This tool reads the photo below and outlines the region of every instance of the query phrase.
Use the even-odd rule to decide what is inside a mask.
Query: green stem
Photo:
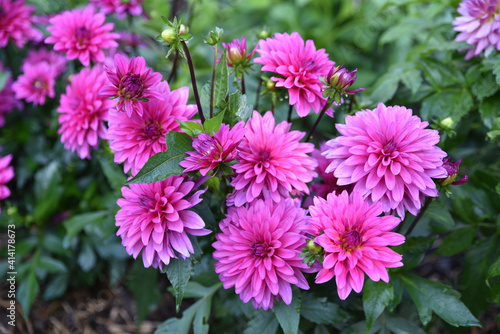
[[[167,81],[169,84],[174,77],[176,73],[176,69],[178,61],[179,55],[178,49],[177,51],[176,49],[174,57],[173,62],[172,68],[169,76],[167,80]]]
[[[320,121],[323,116],[331,105],[333,101],[332,99],[328,99],[320,113],[310,132],[309,133],[306,138],[305,141],[308,142],[316,128]]]
[[[289,108],[287,121],[290,123],[291,121],[291,117],[293,109],[293,105],[290,105]]]
[[[256,100],[254,109],[257,110],[258,110],[260,96],[260,92],[262,84],[262,78],[259,77],[258,85],[256,95]]]
[[[405,236],[409,236],[421,218],[422,217],[429,206],[432,200],[431,197],[426,197],[426,199],[424,205],[417,215],[409,229],[406,231]]]
[[[213,116],[213,99],[214,91],[215,75],[216,69],[217,51],[218,46],[219,45],[215,44],[215,50],[213,66],[212,77],[211,86],[210,105],[210,118],[214,117]]]
[[[205,117],[204,117],[198,92],[195,75],[194,73],[194,69],[191,57],[189,51],[189,50],[185,41],[181,41],[186,57],[188,64],[190,72],[191,79],[194,95],[196,102],[200,119],[203,124],[205,121]]]
[[[241,78],[241,86],[242,86],[241,90],[242,94],[245,94],[245,83],[244,78],[244,74],[242,71]]]

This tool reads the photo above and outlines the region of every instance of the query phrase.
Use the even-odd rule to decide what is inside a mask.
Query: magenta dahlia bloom
[[[12,87],[13,81],[10,72],[6,71],[1,61],[0,62],[0,72],[7,72],[7,78],[3,87],[0,91],[0,127],[3,127],[5,124],[5,119],[4,115],[11,112],[14,108],[21,109],[23,104],[15,98],[15,93]]]
[[[50,50],[44,49],[46,48],[42,48],[38,50],[32,49],[28,51],[28,54],[24,61],[22,69],[26,73],[26,66],[38,66],[39,63],[44,62],[53,68],[54,74],[56,78],[60,75],[66,70],[67,62],[66,58],[62,55]]]
[[[112,32],[114,25],[113,23],[105,23],[105,15],[101,13],[95,13],[93,7],[87,7],[83,9],[75,9],[70,11],[66,11],[49,20],[52,25],[46,28],[52,34],[44,40],[46,44],[54,44],[54,50],[65,53],[67,58],[71,60],[78,58],[81,63],[85,66],[89,66],[91,60],[103,64],[105,57],[103,50],[119,46],[115,40],[120,36]]]
[[[34,6],[25,5],[25,0],[0,0],[0,48],[6,47],[10,38],[18,48],[22,48],[29,40],[38,41],[42,39],[43,35],[40,31],[33,27],[33,19],[32,14],[35,9]]]
[[[316,114],[320,111],[326,102],[326,100],[322,95],[322,84],[318,77],[327,75],[334,64],[333,61],[328,60],[328,54],[326,54],[324,49],[316,50],[313,40],[307,40],[306,43],[298,33],[295,32],[290,35],[286,33],[282,34],[277,33],[274,38],[269,38],[260,41],[258,50],[260,57],[254,59],[254,63],[259,63],[264,65],[261,70],[276,73],[280,77],[272,77],[271,80],[276,81],[276,86],[288,88],[289,95],[289,101],[290,105],[294,105],[300,118],[308,115],[312,108]]]
[[[388,247],[402,244],[405,240],[404,236],[390,231],[400,223],[400,219],[390,215],[379,217],[383,211],[380,201],[370,206],[363,198],[361,194],[354,192],[350,195],[345,191],[338,196],[334,193],[329,194],[326,200],[318,197],[314,198],[314,205],[309,207],[311,216],[310,220],[315,237],[314,242],[324,248],[322,268],[317,274],[315,282],[322,283],[330,281],[335,275],[338,295],[344,301],[353,289],[357,293],[361,292],[364,282],[364,272],[374,281],[382,280],[388,282],[389,278],[386,268],[402,267],[402,256]]]
[[[199,215],[189,209],[201,202],[200,196],[205,190],[199,190],[187,198],[190,192],[194,190],[195,183],[187,176],[174,176],[169,176],[166,180],[144,184],[133,184],[129,186],[122,187],[122,198],[117,201],[121,209],[116,214],[116,224],[119,228],[116,234],[122,238],[122,245],[126,247],[126,252],[136,258],[141,251],[145,268],[152,266],[161,269],[163,264],[168,265],[171,258],[177,258],[179,254],[184,259],[194,253],[193,246],[187,235],[201,236],[209,234],[210,230],[204,229],[205,224]]]
[[[117,110],[126,112],[130,118],[134,113],[142,117],[143,115],[143,101],[150,99],[163,99],[162,94],[155,89],[161,81],[162,77],[160,73],[152,72],[152,68],[146,67],[146,63],[143,57],[134,57],[129,61],[120,54],[115,54],[114,59],[116,69],[111,69],[105,65],[105,68],[110,84],[102,89],[100,94],[107,97],[113,97],[118,98],[117,103]]]
[[[272,308],[274,299],[281,300],[289,305],[292,299],[292,284],[304,289],[310,289],[301,271],[308,267],[298,255],[306,244],[305,232],[308,222],[305,210],[295,205],[293,200],[289,198],[277,203],[270,200],[258,200],[243,207],[229,207],[227,216],[220,224],[222,232],[216,235],[217,241],[212,244],[215,249],[213,256],[217,261],[214,266],[225,289],[235,286],[235,291],[245,303],[252,299],[254,308],[262,308],[266,310]]]
[[[74,75],[71,80],[71,84],[66,87],[66,94],[62,94],[59,108],[57,110],[60,114],[58,119],[60,126],[58,133],[61,134],[61,141],[66,149],[76,152],[81,159],[91,159],[91,149],[97,149],[99,138],[106,139],[106,128],[103,122],[107,121],[108,111],[113,105],[112,101],[102,96],[98,95],[99,90],[109,83],[103,69],[99,64],[91,68],[83,68],[79,73]]]
[[[10,190],[6,185],[9,181],[13,179],[14,175],[14,169],[10,164],[12,159],[12,155],[10,154],[5,157],[0,156],[0,201],[10,196]],[[0,208],[0,214],[1,212],[1,206]]]
[[[185,168],[184,173],[192,171],[199,170],[204,177],[209,171],[221,166],[223,163],[228,162],[236,158],[238,152],[238,148],[245,133],[244,122],[242,121],[234,125],[232,129],[227,125],[223,124],[217,133],[213,133],[213,137],[205,133],[200,133],[197,138],[194,138],[192,146],[196,151],[185,152],[189,155],[179,165]]]
[[[126,18],[127,14],[133,16],[138,16],[142,14],[143,10],[141,5],[144,0],[130,0],[126,1],[120,0],[90,0],[91,3],[97,7],[101,8],[102,12],[107,15],[111,14],[115,14],[121,20]]]
[[[50,66],[45,62],[42,62],[34,66],[26,64],[23,65],[24,73],[17,78],[16,82],[13,83],[12,88],[14,90],[16,99],[24,99],[28,102],[33,102],[34,106],[39,105],[44,105],[45,103],[46,97],[53,98],[55,97],[55,92],[54,88],[55,84],[55,73],[54,68]]]
[[[226,48],[227,62],[229,66],[233,66],[241,64],[250,61],[255,52],[257,48],[257,44],[251,52],[247,56],[247,45],[245,37],[242,35],[241,41],[236,39],[229,43],[222,43],[223,47]]]
[[[380,201],[385,212],[395,209],[400,217],[404,217],[406,208],[413,215],[417,214],[426,196],[437,197],[439,194],[432,178],[442,178],[447,176],[446,170],[442,166],[446,153],[437,146],[440,138],[437,130],[426,129],[428,122],[422,122],[420,118],[412,115],[412,110],[401,106],[387,107],[380,102],[376,109],[357,112],[354,116],[346,116],[346,125],[336,124],[336,128],[342,135],[327,142],[328,150],[323,154],[332,161],[325,172],[333,172],[338,179],[337,184],[342,185],[354,184],[353,190],[359,192],[371,203]]]
[[[458,11],[461,16],[455,18],[453,22],[454,30],[460,32],[455,39],[457,41],[464,41],[473,46],[469,49],[464,59],[469,59],[476,56],[484,50],[487,57],[495,48],[500,51],[500,8],[498,0],[464,0],[459,6]]]
[[[182,121],[189,120],[197,111],[196,105],[187,105],[189,93],[189,87],[184,87],[171,91],[167,82],[162,82],[158,87],[158,92],[162,95],[162,100],[151,100],[143,105],[143,115],[140,117],[134,114],[129,118],[126,114],[115,109],[110,109],[108,122],[109,128],[107,137],[110,142],[110,149],[115,152],[114,159],[116,163],[124,163],[124,170],[126,174],[130,169],[133,176],[141,169],[150,157],[159,152],[163,152],[167,150],[166,139],[165,137],[168,131],[180,131],[180,126],[177,120]]]
[[[237,175],[230,184],[236,188],[231,198],[230,204],[234,201],[234,205],[239,206],[249,203],[259,197],[272,198],[274,202],[280,202],[282,197],[289,197],[291,191],[309,194],[309,189],[306,184],[316,176],[315,168],[318,163],[307,154],[314,150],[314,145],[310,143],[300,143],[306,132],[290,131],[291,124],[284,121],[275,126],[275,120],[271,111],[267,112],[263,117],[255,110],[246,125],[247,130],[239,148],[238,158],[239,162],[233,166]]]

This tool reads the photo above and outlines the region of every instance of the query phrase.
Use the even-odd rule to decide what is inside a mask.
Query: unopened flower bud
[[[332,67],[332,68],[325,79],[329,85],[336,90],[341,93],[352,94],[359,91],[364,90],[364,88],[360,88],[355,90],[348,90],[354,83],[358,77],[356,75],[357,69],[351,72],[346,69],[342,66],[338,67]]]
[[[264,28],[264,29],[260,31],[257,35],[259,39],[264,39],[268,38],[270,34],[268,30]]]
[[[175,31],[173,28],[169,28],[164,30],[163,30],[161,34],[162,39],[167,43],[171,44],[172,43],[176,40],[177,36]]]
[[[455,162],[450,160],[450,158],[446,158],[443,162],[443,166],[446,170],[448,174],[449,175],[445,178],[439,179],[439,182],[440,180],[442,186],[446,186],[451,184],[454,185],[460,185],[464,183],[468,180],[468,176],[467,175],[463,178],[457,181],[455,181],[458,175],[459,170],[459,166],[461,162],[461,160],[459,160]]]
[[[255,52],[257,48],[256,46],[253,51],[247,56],[247,47],[246,40],[243,35],[241,40],[235,39],[230,43],[222,43],[226,50],[227,62],[229,66],[233,66],[241,64],[249,61]]]
[[[315,240],[308,240],[307,244],[307,248],[311,254],[318,254],[324,249],[313,241]]]
[[[179,29],[179,34],[184,34],[189,33],[189,27],[187,27],[183,24],[180,24]]]
[[[276,83],[272,80],[268,80],[265,84],[267,89],[270,91],[274,91],[276,88]]]
[[[454,124],[454,122],[452,118],[450,117],[448,117],[444,119],[440,122],[441,127],[445,129],[452,129]]]

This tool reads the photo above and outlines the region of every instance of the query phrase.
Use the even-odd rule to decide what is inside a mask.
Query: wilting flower
[[[16,99],[24,99],[28,102],[33,102],[34,105],[44,105],[46,97],[55,98],[55,92],[54,88],[55,84],[55,73],[54,68],[50,66],[45,62],[42,62],[37,65],[33,66],[27,64],[23,65],[24,73],[17,78],[16,82],[13,83],[12,88],[14,90]]]
[[[420,118],[412,115],[412,110],[401,106],[387,107],[380,102],[376,109],[357,112],[354,116],[346,116],[346,125],[335,125],[341,135],[327,142],[328,150],[323,154],[332,161],[326,171],[333,172],[338,179],[337,184],[341,186],[345,185],[354,184],[353,191],[358,191],[371,203],[380,201],[385,212],[395,209],[400,217],[404,217],[406,208],[413,215],[417,214],[426,196],[437,197],[439,194],[432,178],[442,178],[447,176],[446,170],[442,166],[446,153],[436,146],[440,138],[437,130],[426,129],[428,122],[422,122]]]
[[[65,148],[77,153],[81,159],[91,158],[91,149],[97,149],[99,138],[106,138],[106,128],[104,124],[108,117],[108,109],[113,106],[113,102],[106,98],[98,95],[99,90],[106,85],[108,81],[103,69],[99,64],[91,68],[83,68],[79,73],[74,75],[71,80],[71,84],[66,87],[66,94],[61,95],[61,104],[57,110],[60,114],[58,119],[60,126],[58,133],[61,134],[61,140]]]
[[[281,76],[270,78],[277,82],[276,87],[284,87],[288,89],[290,99],[289,100],[290,105],[294,105],[299,116],[303,117],[307,116],[312,108],[317,114],[325,104],[326,100],[322,95],[322,84],[318,77],[326,75],[334,64],[333,61],[328,60],[328,54],[326,54],[324,49],[316,50],[313,40],[308,40],[305,44],[302,38],[296,31],[290,35],[286,33],[282,34],[277,33],[274,38],[268,38],[265,40],[260,40],[258,50],[260,57],[254,59],[255,63],[263,64],[262,71],[269,71]]]
[[[499,4],[498,0],[464,0],[459,6],[458,11],[461,15],[453,20],[454,30],[460,32],[455,39],[457,41],[464,41],[473,46],[469,49],[464,59],[469,59],[476,56],[484,50],[487,57],[495,48],[500,51],[500,21]]]
[[[15,98],[15,93],[12,88],[13,81],[11,75],[9,71],[6,71],[1,61],[0,62],[0,73],[3,72],[7,74],[7,78],[2,89],[0,91],[0,127],[3,127],[5,124],[5,119],[4,115],[11,112],[13,109],[18,108],[18,109],[22,108],[22,103]]]
[[[125,1],[121,0],[90,0],[91,3],[97,7],[101,8],[101,11],[105,14],[116,14],[119,19],[122,20],[126,18],[127,14],[133,16],[138,16],[142,14],[143,10],[141,4],[144,0],[129,0]]]
[[[44,62],[54,69],[53,71],[56,78],[64,72],[66,68],[67,64],[66,58],[62,55],[50,50],[44,48],[40,48],[39,50],[32,49],[28,51],[28,56],[24,59],[23,68],[23,72],[26,72],[25,66],[38,66],[39,63]]]
[[[6,47],[10,38],[18,48],[21,48],[30,40],[38,41],[43,38],[43,34],[35,28],[33,26],[33,20],[32,13],[36,8],[33,6],[25,5],[23,0],[0,0],[0,47],[2,48]]]
[[[268,200],[258,200],[243,207],[230,207],[227,216],[220,224],[222,232],[216,235],[217,241],[211,245],[215,248],[213,256],[217,261],[214,266],[225,289],[235,286],[235,291],[245,303],[252,299],[254,307],[266,310],[273,307],[274,297],[289,305],[292,299],[292,284],[304,289],[310,289],[303,275],[302,270],[308,267],[298,255],[306,244],[305,230],[308,223],[305,209],[298,208],[292,199],[286,199],[278,203]]]
[[[255,110],[246,125],[247,129],[244,138],[239,146],[238,163],[234,165],[236,176],[230,184],[235,187],[235,191],[231,197],[231,201],[235,200],[233,205],[240,206],[250,202],[259,197],[272,198],[274,202],[280,202],[282,197],[289,197],[291,191],[309,193],[309,189],[306,184],[316,176],[314,169],[318,163],[307,154],[314,150],[314,145],[310,143],[301,143],[300,141],[306,133],[298,131],[290,131],[291,124],[284,121],[275,126],[275,120],[270,110],[263,117]]]
[[[124,170],[126,174],[130,169],[133,176],[141,169],[150,157],[159,152],[163,152],[167,150],[166,139],[165,137],[168,131],[180,131],[180,126],[177,120],[182,121],[189,120],[197,111],[196,105],[187,105],[189,94],[189,87],[184,87],[171,91],[167,82],[162,82],[158,87],[158,93],[162,95],[162,100],[151,100],[143,105],[143,113],[141,118],[134,114],[130,118],[124,113],[110,108],[108,122],[109,128],[107,137],[110,142],[110,147],[114,152],[114,161],[117,163],[124,163]]]
[[[237,149],[242,140],[246,130],[243,125],[246,124],[242,121],[234,125],[232,129],[227,125],[223,124],[217,133],[214,133],[212,138],[209,134],[201,133],[193,141],[192,147],[197,151],[193,151],[185,152],[189,155],[179,164],[186,169],[183,171],[186,173],[191,171],[200,170],[200,173],[204,176],[210,171],[236,158],[238,151]]]
[[[364,274],[374,281],[382,280],[388,282],[389,278],[386,268],[402,267],[402,256],[386,246],[395,246],[404,243],[404,236],[390,231],[399,224],[400,219],[390,215],[379,217],[383,210],[380,202],[370,205],[363,199],[361,194],[354,192],[350,195],[345,191],[338,196],[334,193],[329,194],[326,200],[318,197],[314,198],[314,205],[309,207],[312,229],[315,236],[314,242],[323,247],[324,251],[322,267],[316,277],[315,283],[323,283],[329,281],[335,276],[339,297],[343,300],[347,298],[351,291],[361,292],[364,282]]]
[[[118,98],[117,107],[117,111],[125,111],[128,117],[131,117],[134,113],[142,117],[143,115],[143,101],[150,99],[163,99],[162,94],[155,89],[161,81],[162,77],[160,73],[152,72],[152,68],[146,67],[146,63],[143,57],[134,57],[129,61],[120,54],[115,54],[114,59],[116,69],[111,69],[105,65],[105,68],[110,84],[102,89],[100,94],[104,96]]]
[[[145,268],[152,266],[161,269],[163,264],[168,265],[171,258],[178,258],[178,254],[185,259],[195,252],[187,234],[198,236],[206,235],[211,232],[204,228],[205,224],[199,215],[189,209],[201,202],[200,196],[205,190],[199,190],[190,196],[186,197],[194,188],[195,183],[189,177],[173,175],[164,180],[153,183],[138,184],[122,187],[123,198],[118,199],[117,203],[121,208],[116,215],[116,224],[119,228],[116,234],[122,238],[122,245],[126,247],[126,252],[136,258],[141,251]]]
[[[451,158],[445,158],[447,159],[443,159],[443,166],[446,170],[447,174],[447,177],[440,179],[439,180],[442,186],[446,186],[450,184],[455,185],[459,185],[463,184],[468,180],[468,176],[466,175],[462,179],[455,181],[458,175],[459,170],[459,166],[461,162],[461,159],[455,162],[450,159]]]
[[[235,39],[229,43],[222,43],[225,49],[226,47],[227,62],[229,66],[233,66],[242,64],[246,62],[250,61],[256,50],[257,46],[253,49],[251,53],[247,55],[247,47],[246,40],[244,36],[242,36],[241,40]]]
[[[54,44],[54,50],[65,53],[67,58],[71,60],[78,58],[84,66],[89,66],[91,60],[103,64],[105,57],[103,50],[119,46],[115,40],[120,36],[116,33],[111,32],[114,26],[114,23],[105,23],[105,15],[101,13],[95,13],[93,7],[87,7],[83,9],[75,9],[70,11],[66,11],[56,16],[50,20],[51,25],[46,29],[52,34],[44,40],[46,44]]]
[[[327,84],[324,88],[325,88],[324,96],[329,95],[334,99],[334,105],[338,106],[344,102],[343,95],[346,94],[353,94],[360,91],[364,90],[364,88],[360,88],[355,90],[348,90],[353,85],[357,78],[356,73],[357,69],[351,72],[346,69],[342,65],[339,67],[332,67],[329,72],[325,78]]]
[[[10,190],[6,185],[9,181],[13,179],[14,175],[14,169],[10,164],[12,159],[12,155],[10,154],[5,157],[0,156],[0,201],[10,196]],[[1,212],[1,206],[0,208],[0,214]]]

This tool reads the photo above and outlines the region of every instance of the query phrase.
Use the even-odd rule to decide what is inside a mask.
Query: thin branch
[[[168,83],[170,83],[172,79],[173,79],[176,74],[177,65],[179,56],[179,54],[178,50],[175,50],[175,54],[174,56],[172,68],[169,76],[167,80]]]
[[[190,55],[189,50],[185,41],[181,41],[186,57],[188,64],[190,72],[191,79],[194,95],[196,102],[200,119],[203,124],[205,122],[205,118],[203,114],[202,108],[196,82],[192,60]]]
[[[325,104],[318,117],[311,130],[304,141],[308,142],[316,128],[320,121],[323,116],[331,105],[332,103],[329,98]]]
[[[406,231],[405,236],[409,236],[415,227],[418,222],[424,214],[427,209],[429,206],[432,200],[431,197],[426,197],[426,199],[424,205],[417,215],[409,229]]]
[[[291,122],[291,118],[293,109],[293,105],[290,105],[289,108],[287,121],[290,122]]]

